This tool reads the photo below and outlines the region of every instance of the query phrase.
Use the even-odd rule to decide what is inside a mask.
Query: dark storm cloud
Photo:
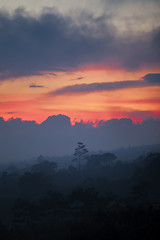
[[[91,14],[84,13],[81,25],[76,25],[74,21],[69,17],[61,15],[56,12],[44,13],[38,18],[36,18],[29,16],[22,11],[16,11],[14,15],[11,16],[0,11],[0,80],[21,76],[42,75],[42,71],[70,71],[79,67],[88,65],[100,65],[107,66],[111,65],[117,67],[129,69],[135,69],[145,65],[154,65],[160,63],[160,49],[159,45],[160,35],[160,29],[157,29],[149,33],[144,33],[140,36],[133,37],[118,37],[116,34],[116,30],[109,24],[111,16],[102,16],[98,18],[94,18]]]
[[[61,88],[56,90],[49,93],[49,95],[58,95],[74,93],[88,93],[98,91],[106,91],[123,89],[128,88],[143,87],[147,86],[160,85],[160,81],[159,78],[160,74],[147,74],[142,78],[143,80],[126,81],[108,82],[97,83],[85,84],[77,84]]]

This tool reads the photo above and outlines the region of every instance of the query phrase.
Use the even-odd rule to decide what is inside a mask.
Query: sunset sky
[[[34,120],[39,123],[43,121],[49,116],[60,114],[64,114],[70,117],[72,123],[80,120],[93,122],[115,118],[130,118],[134,121],[141,121],[149,117],[160,118],[160,112],[160,0],[154,0],[119,0],[41,0],[37,1],[31,0],[0,0],[0,116],[6,120],[10,118],[20,118],[24,120]]]

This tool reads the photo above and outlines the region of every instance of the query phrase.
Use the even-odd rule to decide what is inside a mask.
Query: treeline
[[[160,219],[160,153],[153,153],[131,162],[118,161],[115,154],[111,153],[88,155],[84,143],[78,143],[74,156],[72,164],[66,168],[58,169],[56,162],[50,161],[41,156],[37,159],[37,163],[25,170],[8,172],[6,171],[1,172],[0,181],[0,239],[10,240],[11,239],[23,240],[42,239],[68,240],[77,239],[127,239],[135,240],[140,239],[159,239]]]

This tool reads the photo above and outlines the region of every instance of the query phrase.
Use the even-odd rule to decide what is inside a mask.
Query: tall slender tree
[[[74,157],[73,161],[77,162],[78,167],[79,171],[81,167],[81,163],[86,157],[87,152],[88,154],[88,149],[87,151],[86,146],[83,142],[78,142],[73,155],[74,155]]]

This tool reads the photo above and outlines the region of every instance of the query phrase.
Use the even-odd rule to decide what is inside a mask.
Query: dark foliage
[[[86,240],[90,239],[127,240],[158,240],[160,236],[160,190],[159,186],[160,180],[160,153],[154,153],[150,154],[146,157],[142,157],[132,162],[125,162],[117,161],[115,155],[111,153],[100,154],[85,157],[86,161],[80,164],[80,168],[72,166],[62,169],[57,169],[57,164],[40,157],[37,163],[25,171],[12,173],[2,172],[0,179],[0,240],[14,239],[19,240],[48,240],[52,239],[57,240],[70,240],[81,239]],[[85,150],[85,145],[80,144],[77,151],[78,160],[82,160],[85,154],[79,155],[80,147]]]

